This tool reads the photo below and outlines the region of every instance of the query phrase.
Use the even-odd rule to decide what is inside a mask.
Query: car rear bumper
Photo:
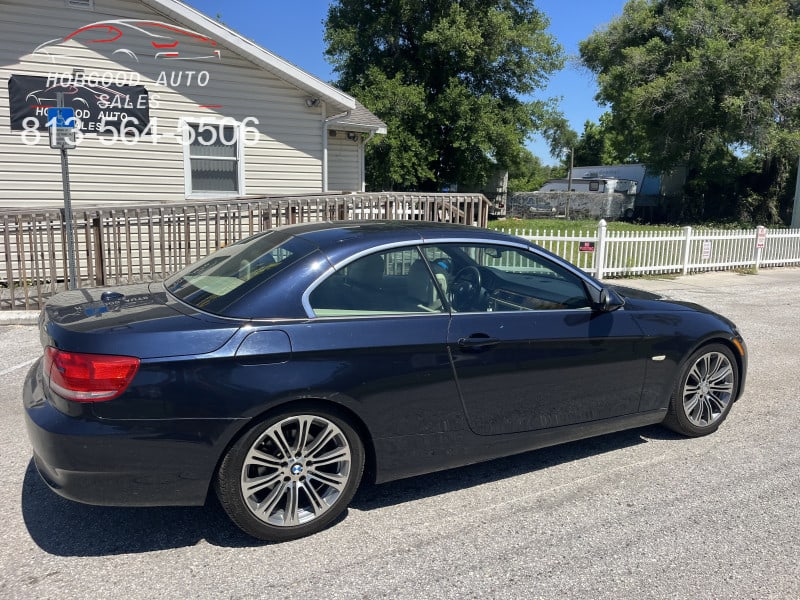
[[[23,390],[26,428],[33,451],[34,462],[42,478],[53,491],[68,499],[94,505],[129,506],[201,505],[205,502],[211,480],[219,457],[241,422],[219,419],[147,420],[136,421],[104,420],[91,417],[88,410],[77,416],[67,415],[53,406],[44,396],[38,362],[28,374]]]

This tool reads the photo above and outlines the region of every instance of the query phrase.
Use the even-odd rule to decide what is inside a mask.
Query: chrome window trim
[[[331,267],[317,277],[306,289],[301,298],[301,303],[308,317],[313,319],[330,318],[317,316],[310,304],[310,295],[322,282],[334,273],[345,267],[351,263],[365,256],[399,248],[414,248],[420,254],[420,258],[425,258],[419,251],[420,240],[408,240],[401,242],[394,242],[371,247],[349,256],[345,259],[335,264],[330,263],[330,259],[326,256]],[[332,318],[378,318],[386,316],[392,317],[391,313],[386,315],[365,315],[362,317],[355,316],[351,317],[329,317]],[[407,316],[415,316],[418,314],[414,313]]]
[[[486,314],[486,311],[425,313],[362,315],[351,315],[339,317],[317,316],[310,304],[309,295],[326,279],[337,271],[364,256],[398,248],[416,248],[422,257],[428,262],[421,248],[425,246],[439,244],[501,245],[528,251],[548,261],[554,261],[553,257],[541,251],[530,243],[484,238],[468,238],[455,237],[451,238],[425,238],[395,242],[374,246],[347,257],[327,269],[316,278],[305,290],[300,300],[308,318],[316,320],[325,319],[364,319],[438,316],[444,314],[457,315],[480,314]],[[584,272],[570,263],[556,257],[558,265],[576,276],[587,285],[592,286],[598,293],[602,288]],[[586,307],[581,308],[548,310],[550,313],[566,311],[572,312],[591,310]],[[520,311],[494,311],[499,313],[514,312]]]

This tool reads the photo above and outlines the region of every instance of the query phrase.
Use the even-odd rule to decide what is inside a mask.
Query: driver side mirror
[[[595,310],[602,312],[611,312],[620,308],[625,304],[624,299],[611,289],[605,287],[600,290],[598,302],[594,306]]]

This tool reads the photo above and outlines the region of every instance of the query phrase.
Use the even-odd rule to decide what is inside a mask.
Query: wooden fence
[[[365,193],[359,194],[248,199],[178,204],[73,210],[73,229],[75,238],[77,274],[75,288],[159,280],[219,248],[261,231],[284,225],[324,221],[382,219],[421,220],[486,226],[490,202],[481,194],[455,194]],[[0,309],[38,309],[48,297],[67,288],[66,236],[62,209],[32,211],[0,210]]]

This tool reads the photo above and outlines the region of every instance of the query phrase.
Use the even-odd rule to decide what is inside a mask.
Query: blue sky
[[[328,0],[306,0],[302,3],[283,0],[184,0],[190,5],[212,17],[220,15],[225,24],[269,50],[326,82],[334,81],[335,77],[324,57],[324,22],[329,4]],[[626,0],[537,0],[536,5],[550,18],[550,31],[564,48],[567,55],[577,56],[579,42],[621,13]],[[560,107],[574,129],[580,133],[586,120],[596,120],[604,110],[594,102],[596,87],[593,75],[572,63],[563,70],[553,75],[547,88],[536,94],[537,98],[561,97]],[[527,145],[546,165],[554,162],[543,140],[535,138]]]

